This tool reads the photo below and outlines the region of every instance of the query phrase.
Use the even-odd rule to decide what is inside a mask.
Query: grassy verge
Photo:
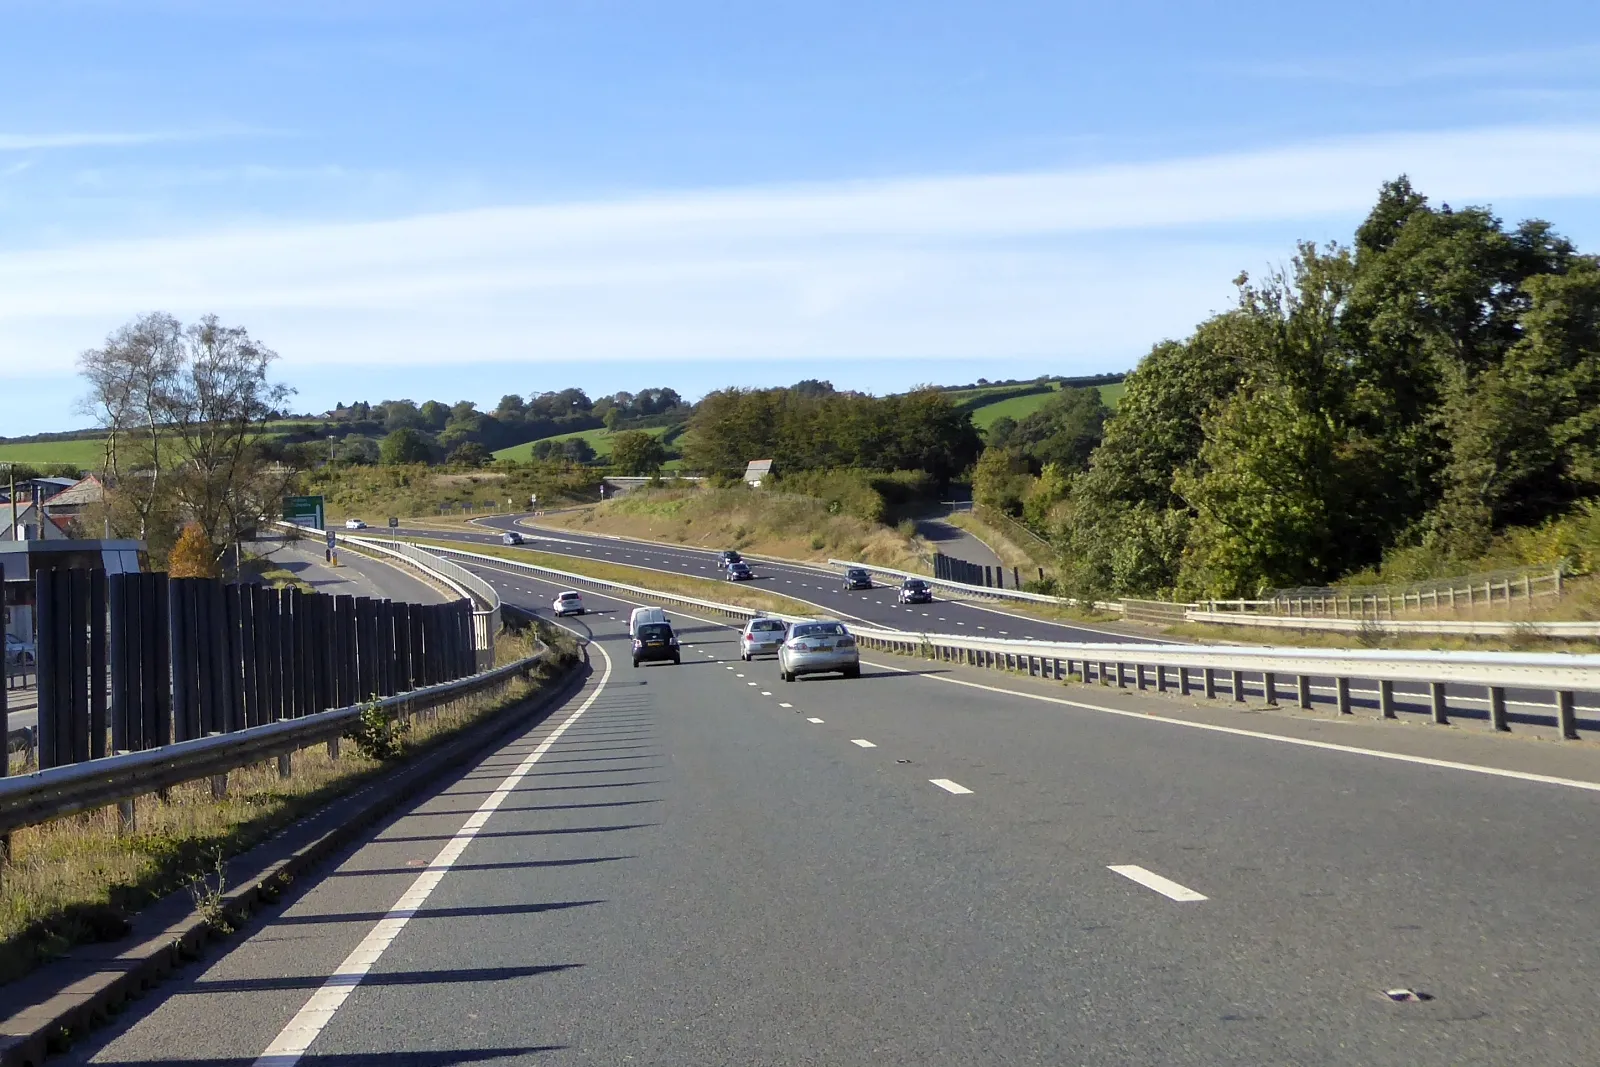
[[[151,794],[137,800],[137,833],[120,834],[116,809],[109,808],[16,831],[12,836],[12,859],[0,879],[0,982],[13,981],[77,944],[120,938],[127,930],[127,917],[205,874],[214,878],[227,859],[262,842],[281,829],[367,783],[394,765],[428,752],[483,716],[520,702],[549,682],[576,651],[569,635],[553,630],[545,638],[561,653],[562,664],[541,668],[528,683],[516,682],[499,692],[463,700],[413,719],[410,731],[398,739],[399,753],[386,762],[364,757],[350,741],[340,746],[340,757],[332,760],[322,744],[296,752],[290,779],[279,779],[275,760],[230,772],[227,797],[212,798],[208,780],[173,787],[164,801]],[[529,639],[512,637],[499,641],[503,663],[532,653]]]
[[[543,523],[582,532],[600,532],[713,549],[733,549],[795,560],[824,561],[830,557],[855,559],[883,566],[928,573],[931,550],[923,541],[898,529],[873,523],[843,512],[830,511],[828,503],[817,498],[742,487],[640,489],[596,507],[548,516]]]
[[[469,551],[601,579],[694,598],[761,610],[804,616],[819,614],[818,606],[774,593],[769,593],[744,584],[650,570],[623,565],[494,545],[471,545]],[[431,547],[463,549],[459,542],[412,539],[418,544]]]

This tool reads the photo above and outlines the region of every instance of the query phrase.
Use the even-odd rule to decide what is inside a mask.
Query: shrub
[[[411,724],[407,721],[390,717],[375,701],[363,706],[358,719],[342,736],[354,742],[361,757],[377,761],[384,761],[397,757],[402,752],[404,739],[411,729]]]

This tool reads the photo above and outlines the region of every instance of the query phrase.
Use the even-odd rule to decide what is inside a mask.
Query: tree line
[[[862,468],[880,471],[924,471],[943,485],[969,468],[982,448],[982,441],[967,412],[961,410],[941,391],[930,387],[882,397],[834,390],[827,382],[803,382],[788,388],[766,389],[729,388],[710,393],[697,404],[682,441],[685,466],[713,476],[738,477],[751,459],[772,459],[780,472],[840,468]]]
[[[1349,245],[1301,243],[1290,265],[1256,281],[1240,274],[1236,306],[1203,321],[1187,339],[1158,343],[1129,377],[1118,409],[1087,453],[1080,446],[1092,433],[1040,440],[1024,422],[993,435],[974,482],[979,495],[1048,529],[1078,590],[1126,594],[1248,595],[1267,588],[1318,584],[1388,561],[1415,573],[1445,570],[1481,555],[1499,531],[1549,521],[1600,493],[1600,259],[1579,252],[1542,219],[1508,226],[1487,208],[1434,206],[1403,177],[1386,184]],[[1072,424],[1085,427],[1095,417],[1086,409]]]

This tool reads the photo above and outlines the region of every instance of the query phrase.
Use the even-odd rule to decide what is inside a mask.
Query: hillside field
[[[986,430],[999,418],[1007,416],[1019,422],[1028,415],[1039,409],[1052,394],[1042,392],[1034,394],[1000,400],[974,409],[972,413],[973,424],[981,430]],[[1103,401],[1109,409],[1115,410],[1125,387],[1125,383],[1118,382],[1098,386]],[[962,395],[965,396],[977,395],[977,390]]]
[[[576,438],[585,440],[595,451],[597,458],[609,457],[613,434],[603,427],[557,435],[542,440],[561,442]],[[493,455],[496,460],[513,460],[519,462],[528,462],[531,458],[534,441],[524,443],[495,451]],[[682,426],[658,426],[645,428],[644,432],[660,437],[678,429]],[[669,461],[668,466],[673,466],[675,461]]]
[[[68,464],[83,470],[98,468],[103,458],[103,447],[101,439],[89,438],[40,442],[0,444],[0,462],[15,462],[33,465]]]

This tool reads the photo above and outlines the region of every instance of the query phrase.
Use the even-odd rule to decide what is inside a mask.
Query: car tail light
[[[856,646],[856,640],[852,637],[841,637],[836,643],[836,648],[852,648]]]

